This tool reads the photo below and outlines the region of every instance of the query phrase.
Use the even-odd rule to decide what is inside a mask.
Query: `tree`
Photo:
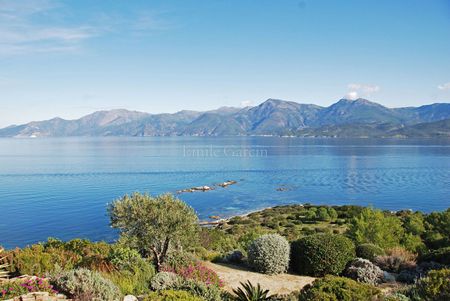
[[[404,235],[401,220],[394,216],[385,215],[382,211],[369,208],[364,208],[359,216],[354,217],[350,225],[347,233],[357,244],[370,243],[377,245],[385,249],[401,245],[399,244]]]
[[[328,212],[327,208],[323,207],[320,207],[317,212],[317,219],[321,221],[326,221],[330,220],[330,216]]]
[[[160,271],[163,264],[166,258],[170,248],[182,248],[197,240],[199,231],[198,218],[193,209],[185,203],[169,194],[153,197],[147,194],[134,193],[131,196],[127,195],[115,201],[108,206],[108,211],[112,227],[120,230],[121,239],[130,242],[143,256],[148,257],[152,254],[156,270]]]

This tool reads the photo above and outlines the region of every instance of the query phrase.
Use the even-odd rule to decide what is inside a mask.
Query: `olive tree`
[[[108,205],[108,211],[112,227],[119,229],[122,240],[128,241],[146,257],[152,255],[156,269],[160,271],[170,249],[171,248],[180,248],[185,247],[197,240],[199,227],[198,222],[198,218],[193,209],[185,203],[170,194],[166,194],[154,197],[147,194],[135,193],[131,195],[126,195]]]

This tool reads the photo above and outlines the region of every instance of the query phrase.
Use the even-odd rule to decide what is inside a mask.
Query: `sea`
[[[171,193],[193,207],[201,220],[207,221],[212,216],[229,217],[276,205],[309,203],[314,204],[339,205],[346,204],[370,206],[386,210],[399,210],[408,209],[428,212],[444,210],[450,206],[450,139],[333,139],[278,137],[91,137],[57,138],[0,138],[0,244],[7,248],[21,247],[54,237],[66,240],[78,237],[94,240],[115,241],[118,233],[110,227],[106,208],[109,203],[127,194],[138,192],[154,195]],[[180,190],[207,185],[211,190],[179,193]],[[217,185],[227,181],[237,182],[225,187]]]

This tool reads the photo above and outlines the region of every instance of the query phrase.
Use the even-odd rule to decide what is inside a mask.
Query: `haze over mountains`
[[[242,108],[223,107],[216,110],[202,112],[185,110],[172,114],[153,114],[124,110],[99,111],[75,120],[66,120],[59,118],[43,121],[31,122],[23,125],[11,126],[0,130],[0,137],[55,137],[78,136],[217,136],[264,135],[314,137],[450,137],[450,103],[438,103],[419,107],[389,108],[365,99],[350,100],[342,99],[327,108],[311,104],[303,104],[275,99],[269,99],[257,106]]]

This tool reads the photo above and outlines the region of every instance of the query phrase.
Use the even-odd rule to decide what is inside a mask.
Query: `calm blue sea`
[[[107,203],[127,193],[137,191],[158,194],[201,185],[211,185],[228,180],[237,180],[238,184],[212,191],[180,194],[180,198],[193,206],[203,220],[214,214],[225,217],[279,204],[295,203],[372,205],[384,209],[410,209],[428,211],[440,210],[450,207],[450,140],[418,140],[314,139],[263,137],[180,137],[138,138],[101,138],[0,139],[0,245],[10,248],[45,240],[50,236],[65,239],[84,237],[96,240],[113,240],[117,236],[109,227],[105,208]]]

